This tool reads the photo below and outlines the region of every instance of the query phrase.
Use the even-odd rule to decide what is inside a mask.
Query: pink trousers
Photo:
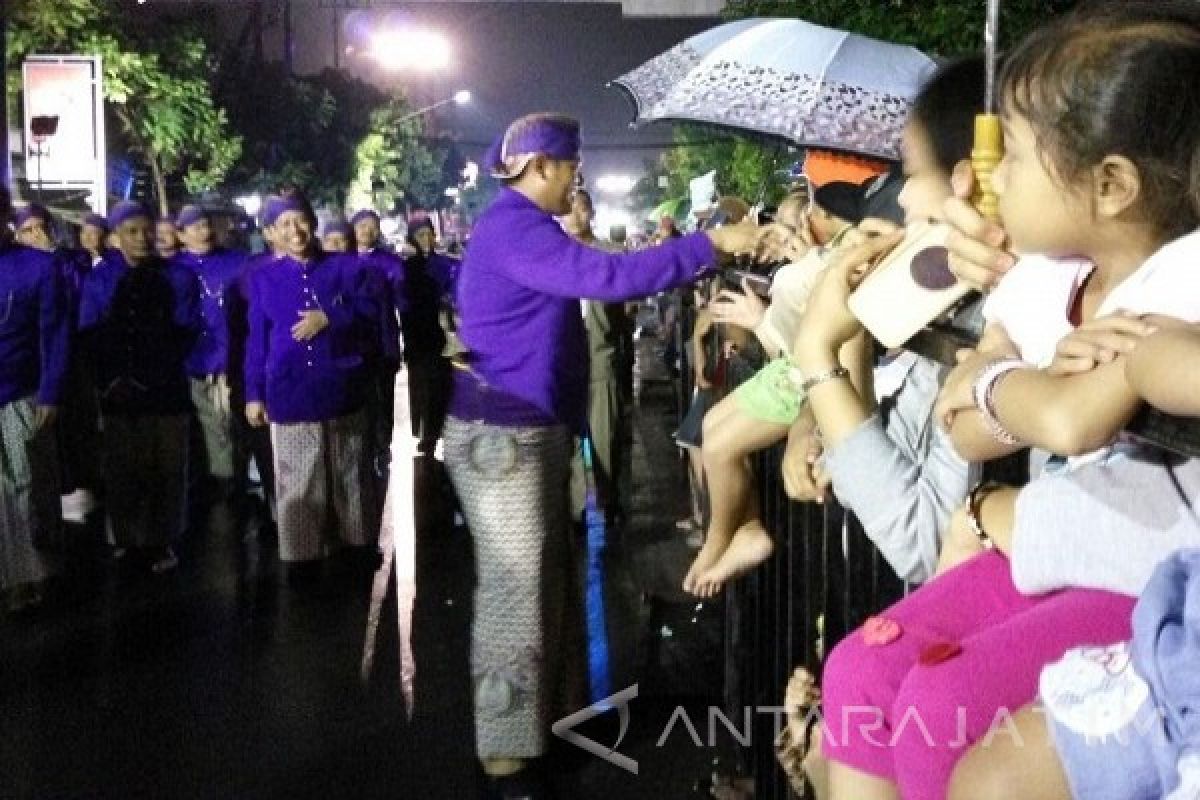
[[[1009,561],[999,553],[988,551],[925,585],[844,639],[828,657],[823,678],[824,754],[832,761],[896,783],[904,800],[942,800],[958,758],[993,726],[1035,699],[1040,670],[1074,646],[1110,644],[1130,638],[1134,598],[1104,591],[1068,590],[1037,596],[1022,596],[1012,583]]]

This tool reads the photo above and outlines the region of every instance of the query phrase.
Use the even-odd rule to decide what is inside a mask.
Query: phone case
[[[850,296],[848,302],[849,308],[878,341],[888,347],[897,347],[904,344],[923,328],[941,315],[971,291],[949,271],[946,244],[949,227],[935,223],[919,223],[910,227],[904,241],[879,263]]]

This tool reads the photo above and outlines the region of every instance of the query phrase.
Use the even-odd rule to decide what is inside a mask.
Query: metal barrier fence
[[[726,593],[725,658],[725,705],[728,718],[741,729],[746,708],[781,707],[788,679],[795,667],[803,666],[819,678],[824,655],[847,633],[858,627],[867,617],[904,596],[905,587],[862,530],[856,518],[832,501],[822,505],[793,502],[784,492],[780,470],[783,444],[757,455],[755,470],[763,519],[777,546],[771,560],[737,582]],[[754,778],[756,800],[779,800],[795,796],[775,759],[773,746],[777,723],[773,714],[753,714],[751,745],[741,748],[739,772]],[[677,403],[681,420],[692,400],[693,377],[690,365],[690,332],[696,319],[689,292],[680,293],[673,343],[678,355]]]

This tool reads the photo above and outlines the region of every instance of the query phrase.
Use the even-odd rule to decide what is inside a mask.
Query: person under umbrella
[[[109,529],[115,556],[121,558],[132,548],[149,557],[154,572],[171,570],[179,563],[172,548],[186,529],[189,413],[191,407],[185,361],[203,325],[196,276],[181,265],[161,259],[154,250],[154,222],[147,208],[129,200],[114,207],[108,219],[118,245],[84,279],[79,322],[81,343],[92,369],[104,431],[103,454]]]
[[[367,439],[365,370],[367,365],[366,343],[378,318],[376,295],[372,290],[370,274],[356,258],[321,253],[315,238],[316,220],[308,201],[297,193],[271,200],[263,217],[280,255],[247,275],[249,314],[245,361],[246,419],[255,427],[270,425],[276,480],[280,557],[289,567],[289,580],[307,580],[335,542],[363,549],[374,544],[380,519]]]

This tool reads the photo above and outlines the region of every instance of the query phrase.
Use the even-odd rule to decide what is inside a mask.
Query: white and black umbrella
[[[899,158],[900,134],[920,85],[935,68],[935,61],[917,49],[792,19],[755,18],[728,23],[692,37],[613,81],[628,92],[637,107],[637,123],[665,120],[697,121],[782,137],[802,146],[839,150],[890,159]]]

